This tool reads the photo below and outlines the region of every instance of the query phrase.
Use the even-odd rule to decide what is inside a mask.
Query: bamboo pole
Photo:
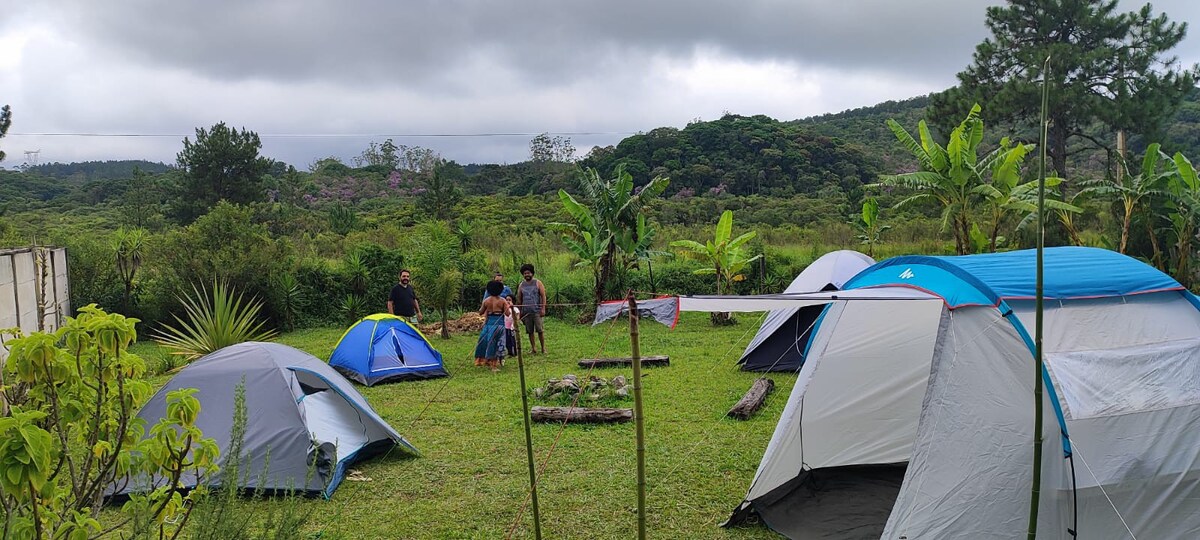
[[[521,345],[519,332],[515,332],[517,339],[516,347],[518,363],[520,390],[522,402],[523,416],[529,474],[531,495],[532,513],[536,540],[542,539],[537,491],[537,480],[534,455],[532,443],[530,409],[528,402],[527,390],[523,358],[523,349]]]
[[[1039,509],[1042,460],[1043,404],[1043,336],[1044,266],[1045,233],[1044,220],[1045,188],[1046,173],[1045,169],[1048,128],[1047,116],[1050,61],[1049,55],[1045,61],[1042,78],[1041,137],[1039,168],[1037,218],[1036,283],[1035,304],[1035,381],[1034,392],[1035,406],[1033,471],[1027,539],[1032,540],[1036,539],[1038,513]]]
[[[637,520],[638,540],[646,539],[645,470],[645,445],[641,371],[638,314],[636,301],[631,291],[628,296],[630,327],[631,351],[633,375],[634,415],[636,435],[637,493],[638,516]]]

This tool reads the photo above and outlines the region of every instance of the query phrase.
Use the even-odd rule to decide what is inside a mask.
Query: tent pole
[[[520,389],[522,404],[525,435],[531,494],[532,513],[536,540],[542,539],[537,491],[537,480],[532,442],[530,410],[528,402],[527,389],[523,359],[523,350],[520,339],[519,331],[514,333],[517,339],[515,348],[517,353]]]
[[[638,515],[637,520],[638,540],[646,539],[645,470],[645,446],[641,368],[641,362],[637,305],[632,291],[628,296],[630,327],[631,351],[631,360],[633,372],[634,414],[636,433],[637,494]]]
[[[1045,222],[1044,216],[1048,127],[1047,115],[1048,101],[1048,81],[1051,57],[1047,56],[1042,73],[1042,86],[1041,131],[1038,190],[1037,219],[1036,286],[1035,301],[1035,384],[1034,388],[1035,412],[1032,480],[1027,540],[1036,539],[1042,466],[1043,395],[1043,327]]]

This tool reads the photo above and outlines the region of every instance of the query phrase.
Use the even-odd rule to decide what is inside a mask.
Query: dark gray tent
[[[166,414],[166,396],[171,390],[196,387],[201,409],[197,424],[205,436],[215,439],[221,451],[221,465],[228,459],[237,385],[244,381],[247,422],[240,466],[239,482],[243,488],[276,491],[293,489],[310,494],[332,495],[352,463],[396,447],[415,455],[419,452],[382,419],[346,379],[324,362],[303,351],[277,343],[247,342],[223,348],[201,358],[182,370],[154,395],[137,414],[150,427]],[[143,480],[124,487],[117,495],[147,488]],[[196,487],[197,478],[181,478],[184,487]],[[220,475],[206,483],[212,485],[222,484]],[[315,473],[306,478],[311,467]]]
[[[823,304],[803,307],[772,310],[766,317],[760,328],[738,361],[744,371],[772,371],[797,372],[803,361],[803,354],[811,335],[811,331],[824,309]],[[840,290],[845,282],[875,262],[871,257],[853,250],[840,250],[825,254],[814,261],[802,271],[786,289],[783,293],[805,293]]]

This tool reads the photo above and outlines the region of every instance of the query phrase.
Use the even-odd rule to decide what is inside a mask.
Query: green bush
[[[251,209],[222,201],[208,213],[186,227],[169,232],[151,251],[159,277],[164,280],[163,287],[175,296],[186,292],[192,283],[224,282],[235,285],[248,296],[262,300],[271,297],[272,277],[292,268],[292,251],[288,243],[271,237],[265,226],[253,223]],[[276,326],[280,319],[278,314],[269,312],[265,316]]]
[[[178,478],[185,473],[203,478],[214,471],[218,451],[214,439],[204,437],[195,424],[201,407],[193,389],[174,390],[167,395],[166,416],[147,430],[144,420],[134,417],[136,410],[152,395],[154,387],[144,379],[144,361],[127,350],[136,339],[135,320],[88,305],[54,334],[37,333],[7,341],[11,353],[4,367],[4,409],[0,421],[0,492],[4,514],[1,535],[5,538],[93,538],[105,535],[98,518],[107,489],[116,486],[118,490],[147,478]],[[201,488],[184,495],[168,484],[145,493],[132,494],[122,510],[133,538],[173,538],[187,521],[194,501],[205,493]]]

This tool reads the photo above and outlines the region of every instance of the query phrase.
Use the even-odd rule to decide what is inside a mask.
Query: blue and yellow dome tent
[[[335,347],[330,358],[330,365],[349,379],[368,386],[384,382],[428,379],[448,376],[442,360],[442,356],[414,326],[401,318],[390,314],[380,313],[364,317],[348,329]]]

